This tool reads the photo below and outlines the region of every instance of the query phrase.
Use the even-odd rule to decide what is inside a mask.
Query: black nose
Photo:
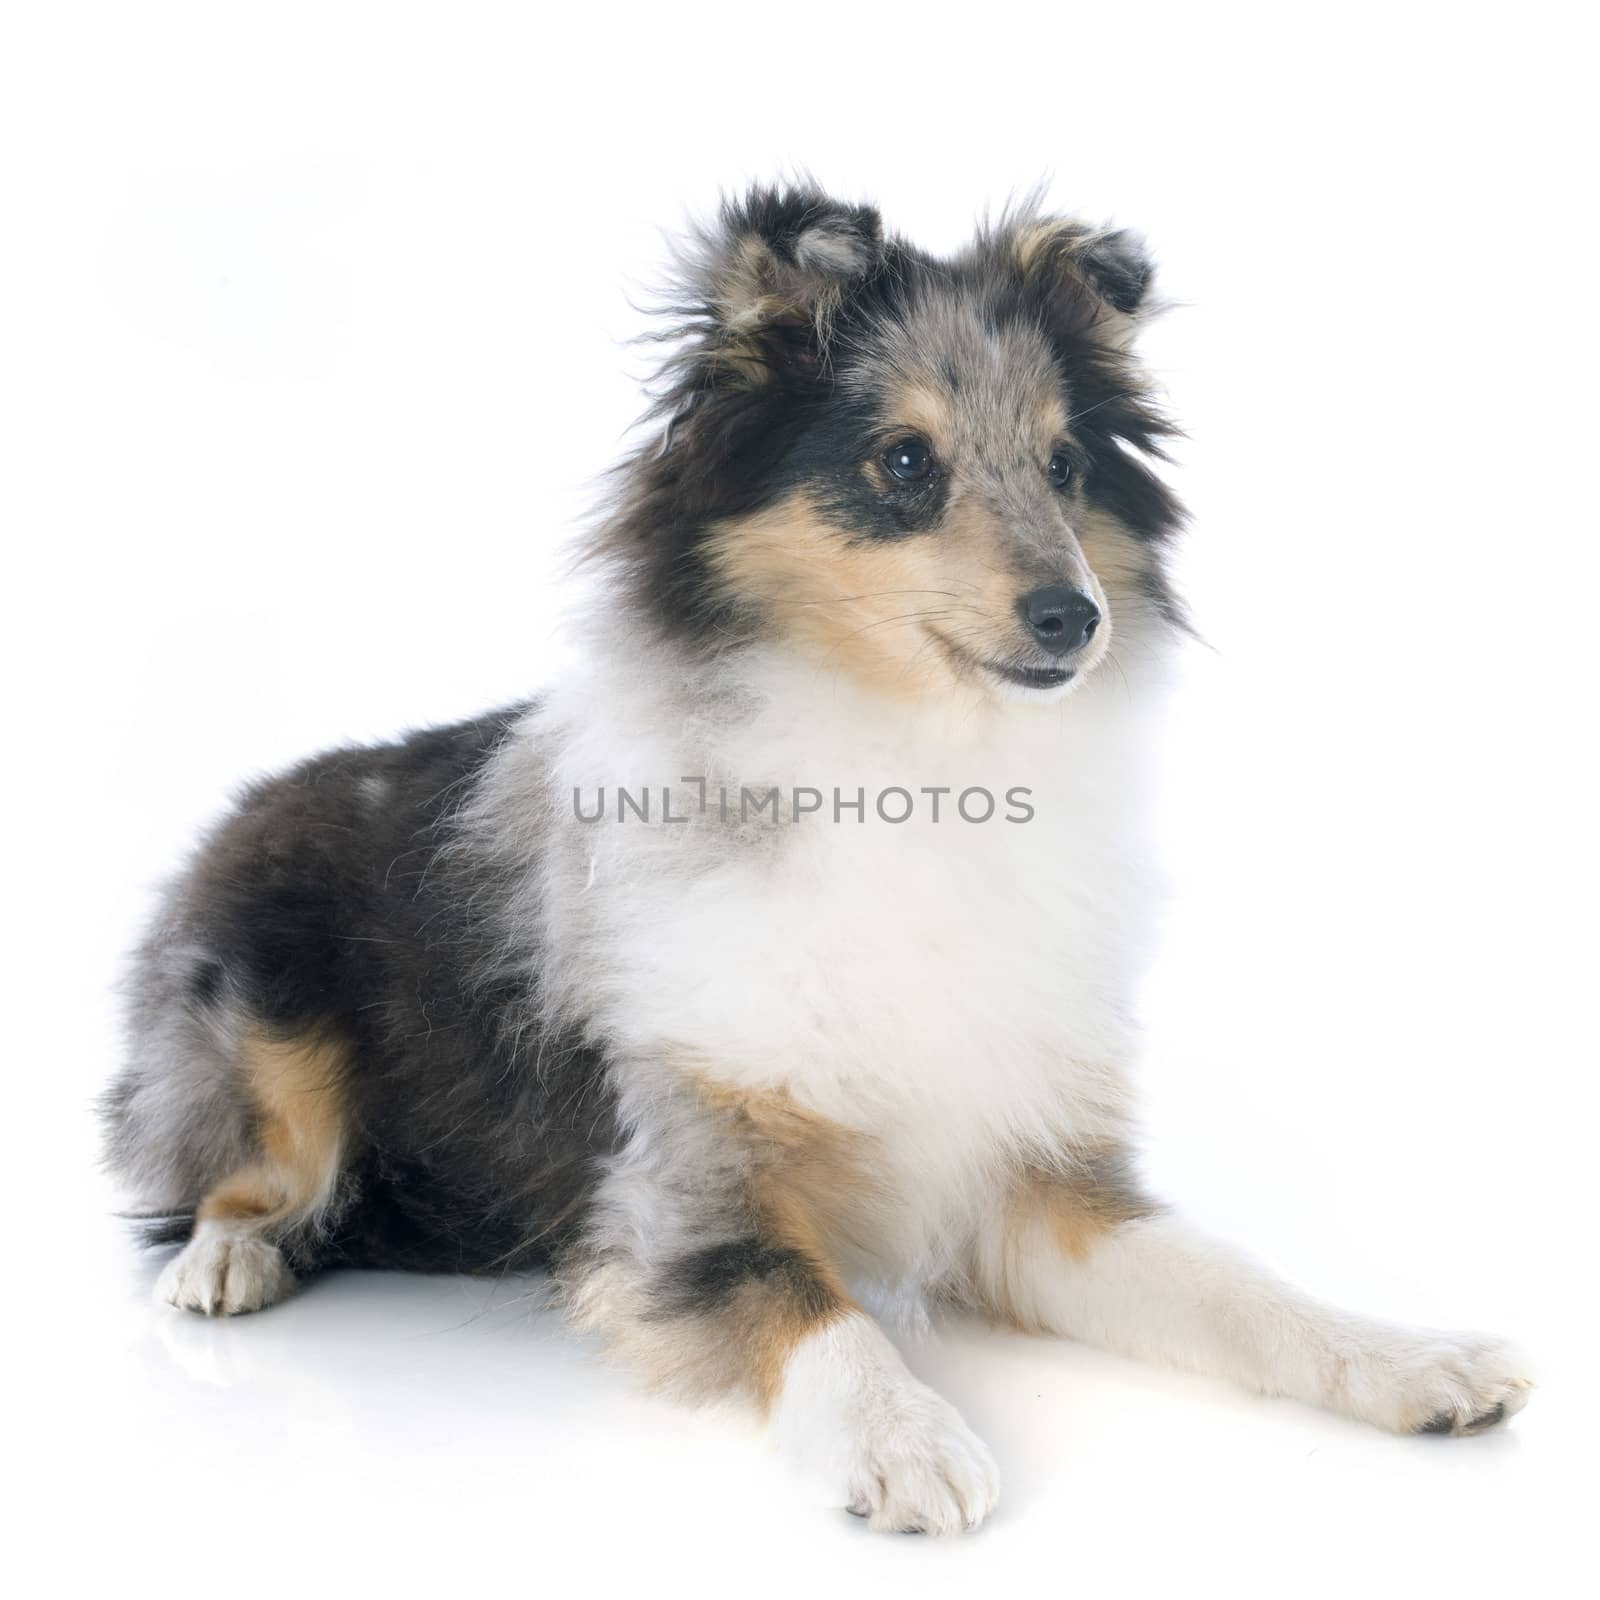
[[[1101,620],[1100,612],[1087,595],[1070,586],[1058,584],[1040,588],[1022,597],[1019,603],[1019,610],[1038,644],[1051,654],[1064,656],[1081,648],[1092,638]]]

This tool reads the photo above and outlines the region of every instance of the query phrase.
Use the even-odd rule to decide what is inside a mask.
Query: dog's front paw
[[[849,1510],[880,1531],[943,1534],[977,1529],[998,1501],[999,1474],[990,1452],[949,1403],[910,1374],[884,1334],[866,1316],[854,1314],[808,1337],[792,1353],[786,1364],[773,1420],[780,1444],[793,1458],[826,1476]]]
[[[156,1285],[156,1296],[179,1308],[211,1315],[235,1315],[261,1309],[282,1299],[293,1286],[294,1278],[280,1249],[251,1233],[213,1221],[200,1223],[188,1245],[166,1266]]]
[[[1361,1348],[1343,1355],[1341,1385],[1345,1408],[1360,1418],[1402,1433],[1473,1434],[1495,1426],[1523,1408],[1534,1386],[1525,1360],[1507,1341],[1487,1335],[1387,1328],[1375,1330],[1360,1341]]]
[[[897,1406],[858,1420],[846,1472],[846,1507],[879,1531],[940,1534],[974,1530],[987,1518],[998,1498],[1000,1475],[991,1454],[951,1405],[932,1391],[916,1386],[921,1392],[906,1395]]]

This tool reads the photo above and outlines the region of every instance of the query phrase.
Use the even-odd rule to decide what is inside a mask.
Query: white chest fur
[[[833,686],[768,680],[737,716],[719,720],[612,683],[558,703],[528,732],[545,754],[559,847],[549,856],[538,904],[554,1004],[586,1014],[624,1058],[682,1054],[731,1087],[785,1091],[802,1107],[873,1136],[894,1186],[935,1231],[992,1188],[996,1170],[1038,1150],[1114,1136],[1123,1110],[1122,1070],[1130,1050],[1130,1000],[1147,922],[1136,814],[1139,732],[1123,682],[1092,683],[1060,706],[1004,708],[979,723],[891,715]],[[743,787],[762,794],[775,783],[784,797],[784,818],[737,824]],[[650,821],[618,808],[617,789],[652,793]],[[799,821],[786,820],[796,788],[818,792],[821,807]],[[706,779],[709,804],[701,813],[685,777]],[[672,788],[672,812],[690,822],[663,821],[660,790]],[[728,787],[728,821],[717,800]]]

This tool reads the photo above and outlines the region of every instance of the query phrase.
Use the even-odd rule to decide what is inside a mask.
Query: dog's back
[[[195,1219],[247,1216],[270,1222],[273,1238],[298,1269],[352,1262],[427,1270],[477,1270],[538,1262],[573,1229],[596,1156],[613,1144],[608,1092],[594,1054],[575,1042],[529,1033],[526,988],[509,993],[496,946],[500,930],[471,856],[458,848],[456,815],[523,708],[373,746],[336,749],[250,788],[171,888],[137,960],[130,987],[131,1061],[104,1099],[110,1163],[164,1232],[187,1234]],[[286,1153],[275,1171],[262,1164],[263,1148]]]

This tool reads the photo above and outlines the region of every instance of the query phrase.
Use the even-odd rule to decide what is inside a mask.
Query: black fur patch
[[[819,1279],[814,1263],[803,1252],[751,1235],[689,1254],[669,1265],[656,1285],[659,1311],[668,1316],[714,1312],[746,1284],[761,1283],[791,1299],[800,1313],[820,1317],[833,1307],[833,1297]]]

